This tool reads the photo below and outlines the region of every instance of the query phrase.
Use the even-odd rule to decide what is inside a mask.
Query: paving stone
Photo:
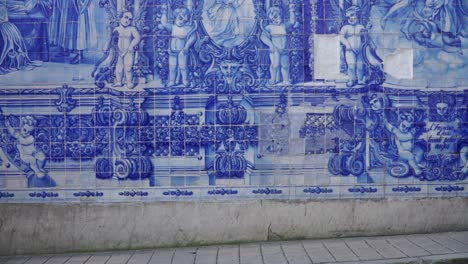
[[[63,264],[67,262],[71,257],[71,255],[54,255],[44,264]]]
[[[73,255],[65,264],[83,264],[92,256],[89,254],[81,254],[77,255]]]
[[[333,240],[330,241],[326,241],[325,240],[324,245],[329,251],[332,254],[336,261],[340,262],[347,261],[355,261],[360,260],[343,241]]]
[[[442,245],[436,242],[425,235],[414,235],[410,236],[405,236],[408,240],[422,248],[432,254],[446,254],[453,253],[454,251],[445,247]]]
[[[352,240],[345,240],[345,242],[352,251],[357,255],[360,260],[371,260],[382,259],[382,256],[374,249],[367,244],[365,240],[360,240],[354,239]]]
[[[302,243],[308,255],[313,262],[314,263],[318,263],[335,262],[335,260],[328,250],[321,242],[315,241],[303,241]]]
[[[31,258],[32,257],[26,256],[15,256],[13,257],[4,263],[11,264],[23,264]]]
[[[449,235],[447,234],[429,234],[428,237],[440,244],[441,244],[450,249],[454,251],[459,253],[468,252],[468,245],[462,243],[449,237]]]
[[[33,256],[28,260],[23,264],[43,264],[51,258],[51,256],[49,255],[42,255],[40,256]]]
[[[389,237],[391,238],[387,238],[387,241],[406,255],[410,257],[414,257],[425,256],[430,255],[430,253],[410,241],[404,237]]]
[[[243,264],[254,264],[263,263],[259,244],[246,244],[244,245],[240,245],[240,263]]]
[[[219,247],[218,252],[217,264],[239,264],[240,260],[239,259],[239,247],[238,245],[236,246],[223,246]]]
[[[261,245],[261,251],[263,258],[264,264],[285,264],[288,262],[287,261],[281,248],[281,244],[279,243],[267,243]]]
[[[0,264],[3,264],[7,262],[11,257],[9,256],[0,256]]]
[[[353,238],[300,241],[289,241],[266,243],[254,243],[231,246],[217,246],[194,248],[182,248],[94,253],[24,256],[0,256],[0,264],[8,263],[35,264],[182,264],[302,264],[329,263],[352,264],[413,263],[431,263],[437,261],[444,261],[453,259],[464,260],[468,263],[468,244],[463,243],[468,241],[467,232],[449,232],[436,234],[377,237],[373,238]]]
[[[468,231],[464,231],[466,232],[458,232],[448,233],[449,236],[454,239],[458,241],[467,245],[468,245]]]
[[[112,253],[106,253],[102,254],[96,254],[91,256],[85,263],[86,264],[106,264],[106,263],[110,258],[112,255]]]
[[[373,248],[381,255],[385,258],[388,259],[399,258],[403,258],[407,257],[406,255],[393,246],[383,238],[373,238],[371,239],[366,239],[366,242]]]
[[[153,250],[137,250],[139,251],[135,251],[133,255],[131,257],[126,264],[145,264],[149,262],[155,251]]]
[[[177,248],[175,251],[174,256],[172,262],[174,264],[193,264],[195,260],[196,250],[197,249],[191,248]]]
[[[171,264],[174,257],[175,251],[175,249],[157,249],[159,250],[155,250],[155,251],[149,262],[149,264]]]
[[[402,258],[398,259],[388,259],[374,260],[350,262],[341,262],[338,264],[421,264],[421,263],[420,259],[416,258]]]
[[[310,264],[312,263],[305,250],[303,247],[302,243],[299,241],[296,241],[292,242],[287,242],[281,243],[281,246],[284,253],[289,264]]]
[[[107,262],[106,264],[118,264],[125,263],[130,259],[133,254],[133,251],[127,251],[125,252],[119,252],[113,253],[111,257]]]
[[[195,262],[195,264],[216,264],[218,253],[218,247],[202,247],[197,250],[197,252]]]

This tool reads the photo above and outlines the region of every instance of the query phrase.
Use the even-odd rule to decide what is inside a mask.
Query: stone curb
[[[445,263],[458,264],[464,264],[468,263],[468,253],[453,253],[455,254],[434,255],[421,257],[409,258],[392,259],[378,260],[365,261],[351,262],[330,262],[328,263],[353,264],[441,264]]]

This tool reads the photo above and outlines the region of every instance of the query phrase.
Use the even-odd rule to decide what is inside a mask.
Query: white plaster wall
[[[332,200],[317,201],[311,200],[268,200],[189,202],[124,203],[14,204],[0,204],[0,254],[18,254],[49,253],[71,251],[88,251],[195,245],[221,243],[291,239],[386,235],[447,231],[468,230],[468,198],[456,197],[450,198],[374,199]]]

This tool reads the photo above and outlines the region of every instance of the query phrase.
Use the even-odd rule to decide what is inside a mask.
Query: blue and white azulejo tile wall
[[[0,202],[142,201],[220,199],[334,199],[445,196],[468,196],[468,174],[468,2],[461,0],[0,0]]]

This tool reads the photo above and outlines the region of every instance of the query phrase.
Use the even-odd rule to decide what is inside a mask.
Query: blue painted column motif
[[[148,142],[140,137],[140,130],[144,130],[149,124],[149,115],[144,111],[137,108],[132,98],[130,104],[125,107],[113,106],[105,104],[102,97],[93,112],[94,119],[97,126],[102,126],[107,127],[110,134],[109,139],[109,143],[106,149],[107,151],[102,158],[98,158],[96,162],[96,177],[100,179],[107,179],[116,178],[120,180],[127,180],[125,179],[138,180],[152,177],[153,167],[150,157],[153,152],[153,147],[152,142]]]
[[[246,122],[247,118],[247,109],[239,103],[235,103],[232,97],[228,95],[227,102],[218,104],[215,119],[215,124],[204,126],[201,131],[202,142],[209,148],[214,146],[215,152],[214,162],[207,164],[207,170],[213,170],[217,178],[243,178],[248,165],[248,162],[244,156],[245,152],[249,147],[257,144],[258,140],[258,128],[254,125],[250,125]]]
[[[338,127],[345,131],[345,133],[349,135],[349,139],[343,139],[337,138],[337,143],[339,148],[339,152],[331,156],[329,160],[328,167],[329,171],[334,175],[339,175],[346,176],[350,175],[357,176],[359,182],[372,182],[372,179],[367,177],[366,167],[365,148],[366,131],[364,123],[358,119],[355,118],[355,112],[353,107],[345,106],[336,106],[333,113],[333,117]]]

